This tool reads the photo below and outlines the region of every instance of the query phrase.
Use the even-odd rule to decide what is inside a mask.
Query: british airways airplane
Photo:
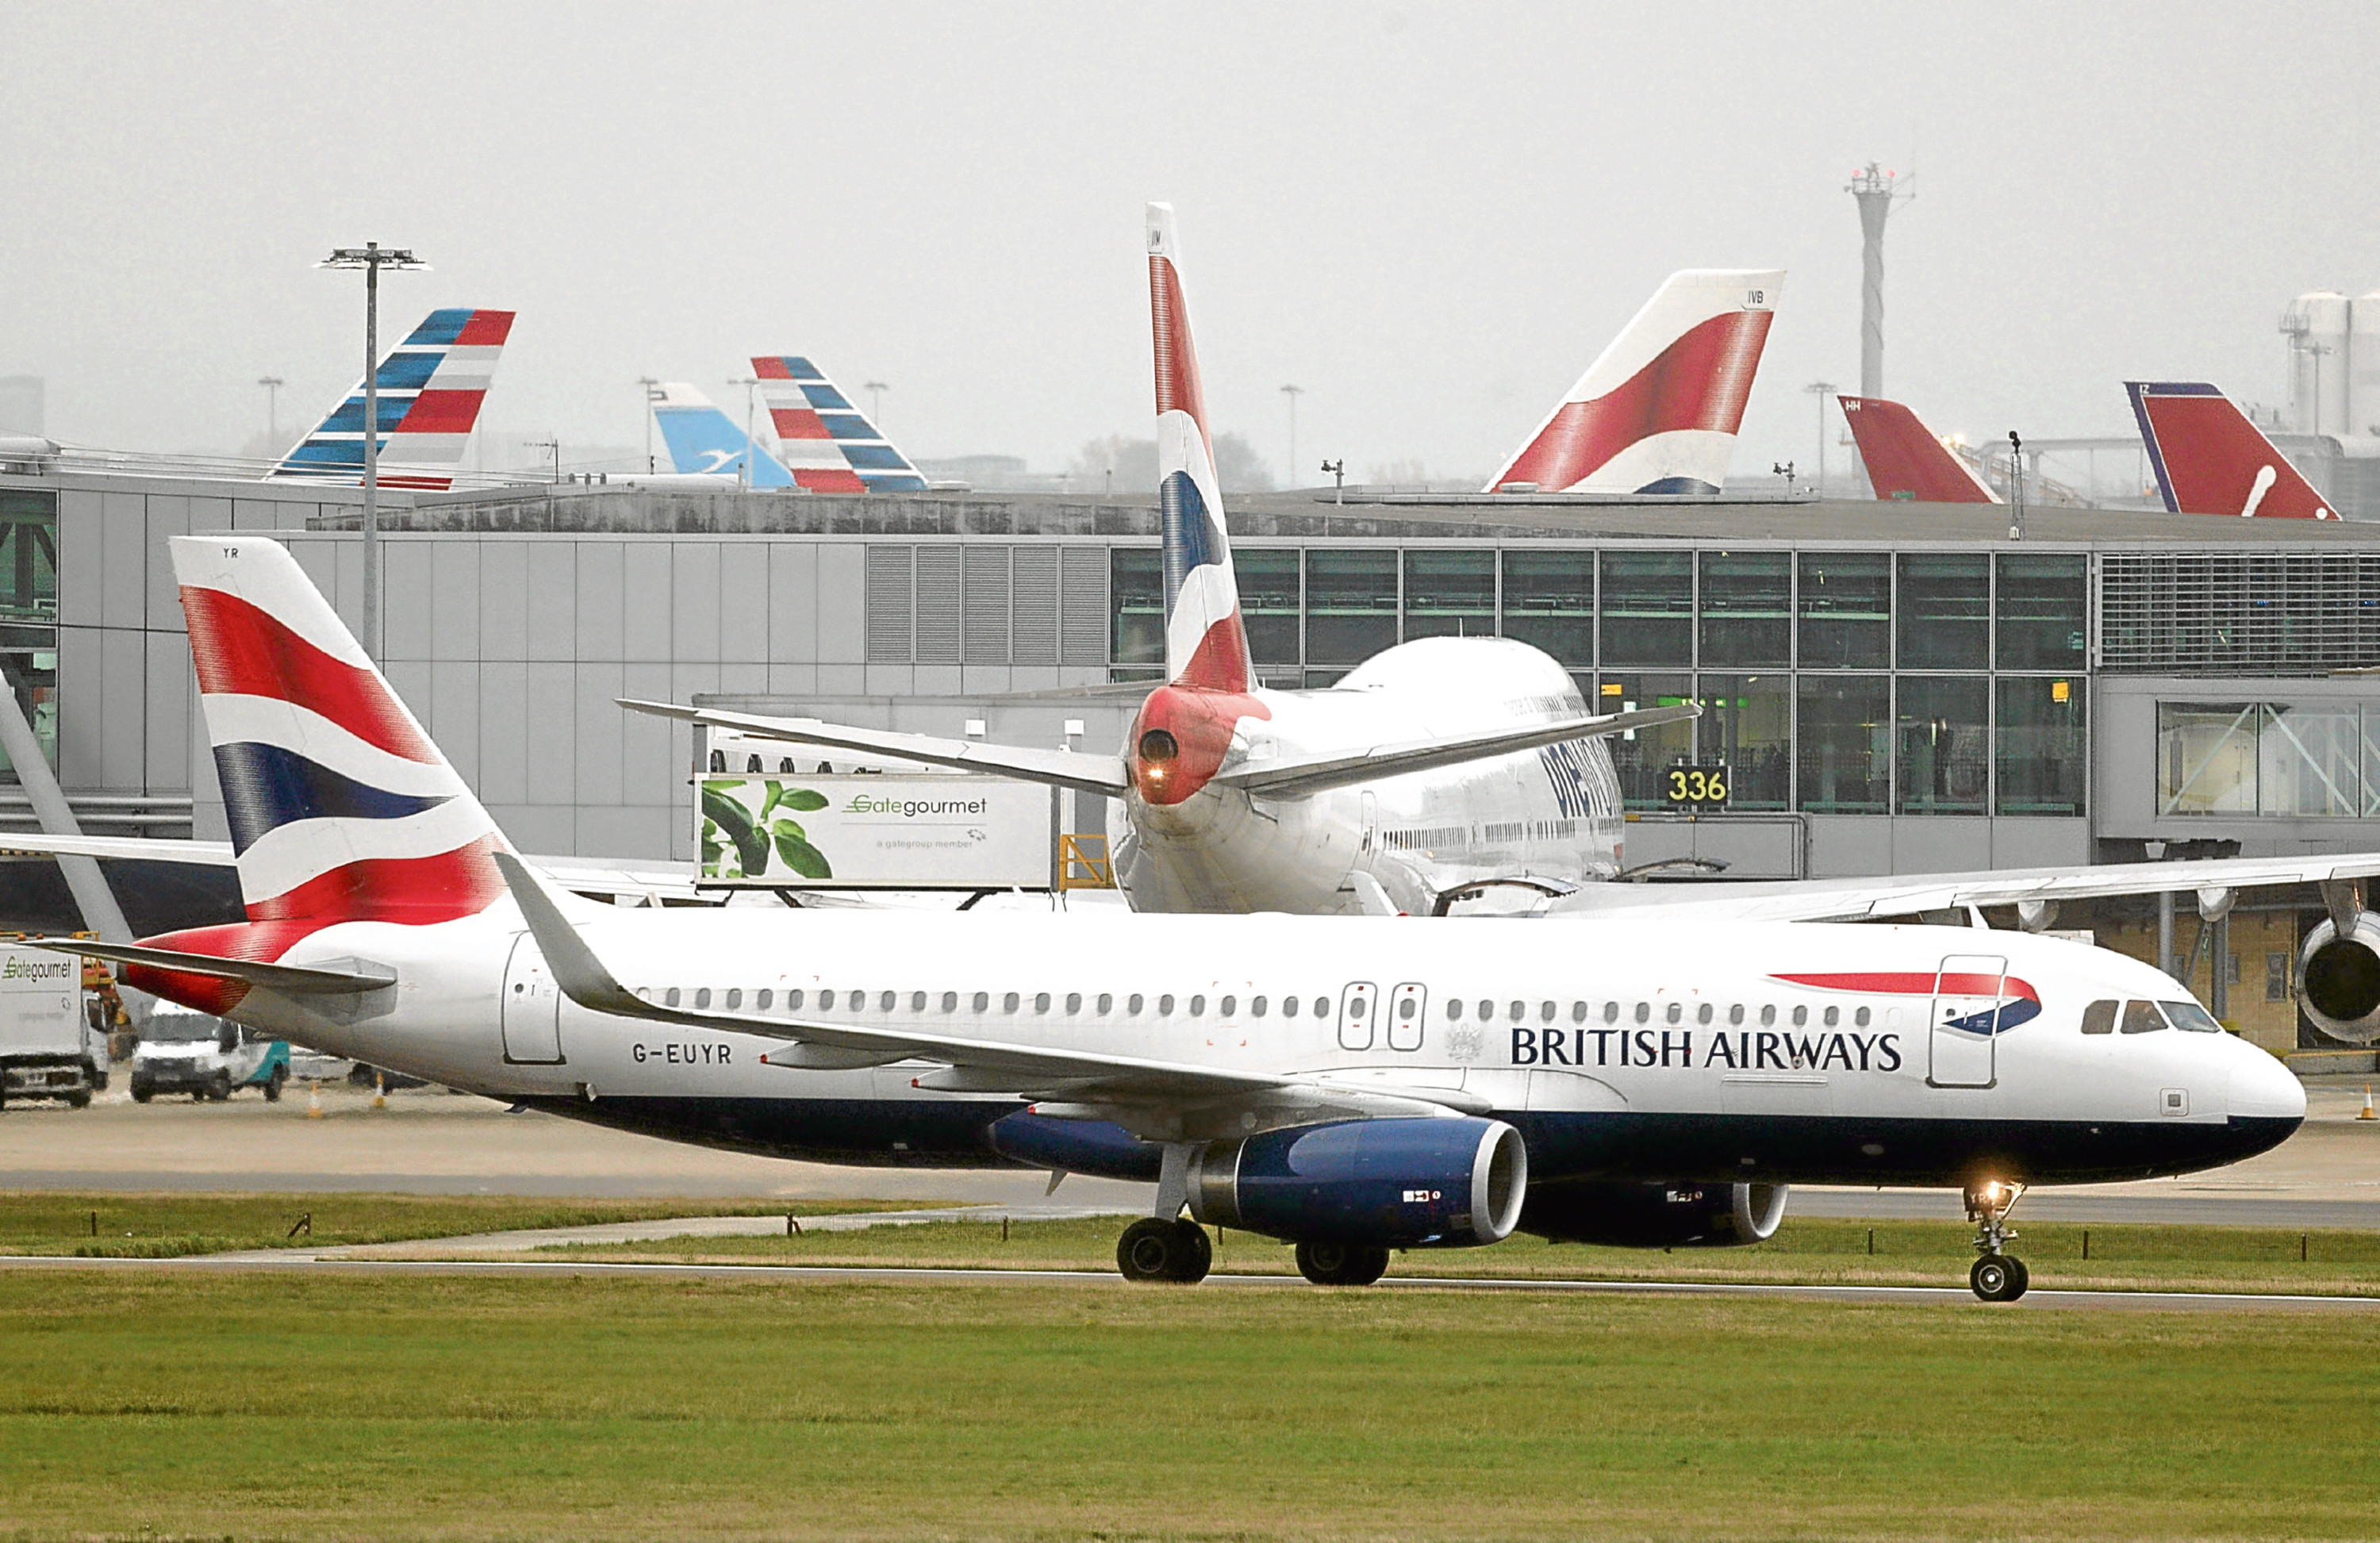
[[[525,865],[284,547],[237,533],[171,540],[209,738],[225,791],[248,918],[117,945],[53,938],[40,946],[123,962],[128,985],[340,1055],[602,1124],[717,1147],[845,1163],[1013,1164],[1155,1181],[1153,1213],[1123,1231],[1118,1267],[1132,1281],[1196,1282],[1210,1263],[1206,1222],[1293,1243],[1300,1270],[1318,1283],[1369,1284],[1397,1249],[1489,1245],[1515,1233],[1665,1248],[1749,1243],[1772,1235],[1794,1182],[1961,1187],[1976,1225],[1973,1289],[1991,1301],[2022,1296],[2029,1276],[2009,1247],[2008,1209],[2027,1185],[2172,1174],[2238,1160],[2283,1141],[2302,1121],[2302,1089],[2274,1058],[2226,1034],[2177,981],[2119,954],[2038,936],[1951,928],[1729,923],[1721,932],[1632,918],[1572,924],[1323,917],[1054,917],[784,910],[618,911],[558,893]],[[2373,995],[2380,923],[2362,917],[2332,950]]]
[[[379,483],[388,488],[438,491],[451,487],[516,313],[468,307],[433,310],[376,366]],[[267,479],[360,484],[364,471],[365,390],[360,380],[313,431],[267,474]]]

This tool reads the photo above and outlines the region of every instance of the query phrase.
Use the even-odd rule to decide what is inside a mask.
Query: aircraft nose
[[[2301,1122],[2308,1107],[2302,1085],[2281,1061],[2242,1041],[2235,1047],[2241,1052],[2228,1077],[2228,1112],[2230,1117]]]

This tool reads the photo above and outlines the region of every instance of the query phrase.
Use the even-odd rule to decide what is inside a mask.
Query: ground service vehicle
[[[105,1036],[91,1027],[84,1004],[80,961],[37,948],[0,947],[0,1100],[59,1099],[77,1108],[88,1106],[95,1090],[104,1087],[109,1071]]]
[[[131,1097],[143,1104],[160,1093],[190,1095],[195,1100],[225,1101],[237,1087],[261,1087],[267,1101],[277,1101],[289,1075],[289,1046],[279,1039],[205,1013],[162,1002],[152,1015],[131,1063],[129,1076]]]

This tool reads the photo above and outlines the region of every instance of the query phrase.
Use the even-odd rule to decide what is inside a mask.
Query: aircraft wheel
[[[1128,1227],[1119,1240],[1116,1256],[1120,1272],[1128,1282],[1192,1283],[1204,1278],[1211,1257],[1211,1245],[1196,1223],[1144,1217]]]
[[[2022,1259],[2010,1257],[2007,1260],[2013,1277],[2012,1286],[2003,1300],[2013,1302],[2023,1296],[2029,1289],[2029,1269]]]
[[[1980,1299],[1988,1302],[2014,1301],[2024,1290],[2022,1263],[1999,1255],[1985,1255],[1977,1259],[1971,1269],[1970,1282],[1972,1289]]]
[[[232,1093],[232,1084],[227,1072],[217,1072],[210,1084],[205,1096],[211,1098],[215,1101],[227,1101]]]
[[[1295,1259],[1301,1273],[1311,1282],[1319,1285],[1368,1286],[1381,1278],[1389,1265],[1389,1252],[1386,1248],[1324,1243],[1301,1243],[1295,1246]]]

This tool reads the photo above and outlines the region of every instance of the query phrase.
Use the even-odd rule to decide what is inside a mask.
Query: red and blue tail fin
[[[384,487],[431,490],[450,487],[488,390],[516,312],[468,308],[435,310],[376,366],[379,480]],[[269,479],[297,478],[354,486],[364,479],[365,386],[360,380],[318,427],[268,474]]]
[[[1146,233],[1152,310],[1168,677],[1179,686],[1235,692],[1246,692],[1254,681],[1189,320],[1181,283],[1172,207],[1152,202],[1147,208]]]
[[[755,356],[750,362],[778,443],[778,456],[791,471],[795,483],[807,491],[827,492],[924,492],[928,483],[916,468],[808,358],[799,356]]]
[[[250,921],[313,924],[368,919],[425,924],[479,913],[506,892],[489,854],[504,843],[492,821],[284,546],[257,537],[176,537],[170,542],[208,732],[226,807],[243,898]]]
[[[1911,500],[1932,503],[1998,504],[2001,500],[1967,463],[1934,436],[1906,406],[1885,399],[1839,395],[1838,401],[1852,429],[1874,491],[1878,500]]]
[[[2327,502],[2246,416],[2209,383],[2126,383],[2126,386],[2166,506],[2170,512],[2262,517],[2338,518]]]
[[[1487,486],[1485,491],[1589,492],[1621,493],[1715,493],[1720,490],[1781,288],[1783,271],[1694,271],[1673,273]]]

